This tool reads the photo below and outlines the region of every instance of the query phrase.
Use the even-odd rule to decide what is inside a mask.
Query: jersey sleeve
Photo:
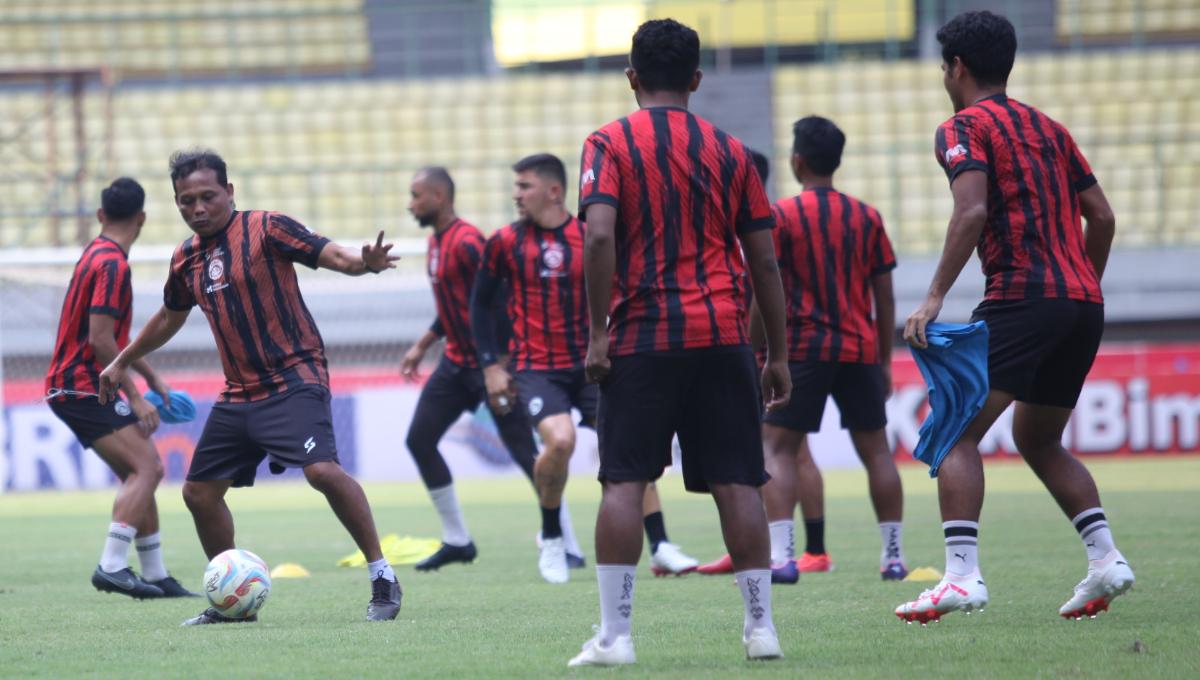
[[[896,268],[897,262],[892,245],[884,227],[882,218],[877,211],[871,210],[872,242],[870,267],[871,275],[875,276],[889,272]]]
[[[459,264],[465,270],[473,273],[478,271],[482,263],[486,243],[481,233],[473,229],[472,231],[464,235],[456,251]]]
[[[586,215],[587,206],[599,203],[619,208],[620,190],[620,180],[618,159],[612,149],[611,140],[607,134],[602,131],[597,131],[588,137],[584,144],[581,160],[579,203],[579,214],[582,219]]]
[[[736,221],[736,230],[739,235],[762,229],[773,229],[775,225],[775,216],[760,177],[754,165],[752,156],[747,148],[742,150],[743,157],[739,163],[742,189],[738,203]],[[736,190],[727,186],[726,191]]]
[[[507,242],[505,235],[507,229],[502,228],[491,235],[487,240],[484,249],[481,269],[494,279],[507,279],[510,275],[510,268],[507,255],[508,251]]]
[[[291,261],[300,263],[315,270],[321,252],[330,240],[313,232],[297,221],[285,215],[271,213],[268,217],[265,227],[266,238],[268,246],[281,256]]]
[[[962,172],[973,170],[988,172],[991,166],[989,146],[986,142],[986,131],[982,129],[980,123],[971,117],[959,115],[942,124],[935,133],[935,150],[937,159],[951,184]]]
[[[129,279],[130,273],[129,266],[122,258],[110,257],[99,263],[94,276],[88,314],[100,314],[117,318],[123,317],[122,300],[122,292],[130,283]]]
[[[1088,162],[1069,133],[1063,130],[1067,147],[1066,151],[1069,177],[1073,188],[1077,194],[1099,183]]]
[[[197,304],[196,300],[190,287],[187,282],[183,264],[185,259],[182,254],[181,249],[177,249],[171,260],[167,281],[164,287],[163,303],[166,308],[175,311],[188,311]]]

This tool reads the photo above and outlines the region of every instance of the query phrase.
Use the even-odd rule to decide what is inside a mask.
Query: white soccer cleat
[[[613,666],[634,664],[636,659],[631,636],[627,635],[618,636],[609,647],[602,646],[599,632],[583,645],[581,652],[568,662],[568,667],[589,666]]]
[[[569,582],[569,575],[564,540],[560,537],[551,539],[544,539],[541,544],[538,565],[541,575],[547,582],[556,584]]]
[[[743,639],[747,660],[768,660],[782,658],[783,654],[776,633],[767,627],[757,627],[751,631],[749,636]]]
[[[650,564],[652,573],[656,576],[662,576],[673,575],[677,576],[696,571],[699,565],[697,560],[685,554],[677,545],[665,541],[660,543],[651,558]]]
[[[1075,588],[1073,597],[1060,608],[1060,615],[1068,619],[1095,618],[1099,612],[1107,610],[1113,599],[1129,590],[1134,584],[1135,578],[1132,570],[1121,553],[1114,549],[1103,558],[1089,565],[1087,576]]]
[[[988,603],[988,590],[978,570],[967,576],[954,576],[948,575],[932,589],[926,590],[915,600],[903,604],[895,609],[895,614],[901,619],[909,623],[918,622],[922,625],[940,620],[941,615],[955,611],[971,612],[984,610]]]

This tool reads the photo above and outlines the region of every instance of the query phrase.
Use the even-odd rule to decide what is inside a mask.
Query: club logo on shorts
[[[306,455],[311,455],[312,451],[315,447],[314,437],[310,436],[304,443],[304,447]]]
[[[116,401],[114,404],[114,410],[118,415],[123,417],[131,415],[131,409],[127,402],[123,401]]]
[[[541,278],[555,278],[565,276],[567,272],[563,271],[563,266],[565,259],[565,249],[561,244],[555,243],[550,243],[542,245],[542,259],[543,267],[540,273]]]
[[[537,416],[542,410],[544,406],[544,400],[540,397],[534,397],[529,401],[528,409],[531,416]]]

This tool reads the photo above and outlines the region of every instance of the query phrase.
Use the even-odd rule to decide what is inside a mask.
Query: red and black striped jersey
[[[483,265],[489,276],[508,281],[511,290],[507,310],[512,323],[511,356],[517,370],[545,370],[582,367],[587,352],[588,338],[587,308],[583,264],[584,223],[572,216],[557,228],[547,229],[525,222],[517,222],[497,230],[487,241]]]
[[[127,255],[115,241],[101,235],[88,244],[76,265],[63,303],[54,351],[45,380],[47,390],[63,390],[95,394],[99,392],[99,374],[103,369],[94,355],[89,338],[91,314],[102,314],[115,318],[115,338],[118,348],[124,348],[129,342],[132,305],[132,288]],[[62,395],[57,400],[82,398],[76,395]]]
[[[170,310],[185,311],[199,304],[209,323],[222,361],[227,386],[220,399],[226,402],[258,401],[304,384],[329,385],[323,340],[298,288],[294,262],[316,269],[320,253],[329,241],[286,215],[263,211],[237,211],[224,230],[208,238],[193,236],[175,249],[164,291],[164,305]]]
[[[986,299],[1064,298],[1098,303],[1103,300],[1099,282],[1085,248],[1078,194],[1097,183],[1090,167],[1066,128],[1037,110],[1002,94],[989,97],[961,111],[938,128],[935,141],[936,155],[951,182],[963,171],[978,170],[988,174],[987,221],[977,249],[986,279]]]
[[[478,367],[478,362],[470,325],[470,296],[483,254],[485,239],[477,227],[457,217],[445,231],[429,236],[427,255],[427,271],[434,293],[438,317],[437,324],[446,337],[445,357],[456,364],[467,367]]]
[[[603,203],[617,208],[615,273],[609,314],[610,356],[746,344],[747,276],[738,238],[743,233],[774,226],[770,205],[746,145],[683,108],[657,107],[639,110],[596,131],[585,142],[581,164],[580,215],[592,204]]]
[[[879,361],[877,333],[873,315],[872,278],[895,269],[896,259],[879,213],[868,204],[831,188],[804,190],[800,195],[774,203],[776,226],[773,236],[786,300],[789,361],[830,361],[856,363],[875,363]]]

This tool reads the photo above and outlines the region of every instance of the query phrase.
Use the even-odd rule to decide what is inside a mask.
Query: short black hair
[[[697,32],[691,28],[672,19],[658,19],[644,22],[633,35],[630,57],[630,64],[635,71],[642,89],[647,92],[684,92],[688,90],[693,77],[699,66],[700,52],[700,41]]]
[[[756,150],[751,149],[750,152],[754,166],[762,182],[766,182],[769,175],[769,160],[764,154]]]
[[[204,148],[196,148],[187,150],[179,150],[172,154],[169,161],[170,175],[174,189],[178,181],[201,169],[209,169],[215,172],[217,182],[222,186],[228,185],[227,168],[224,159],[213,150]]]
[[[512,166],[512,170],[517,173],[532,171],[542,177],[557,181],[565,190],[567,183],[565,166],[561,159],[551,153],[539,153],[524,157]]]
[[[455,184],[447,169],[443,166],[426,166],[418,169],[418,175],[425,175],[427,179],[441,186],[446,189],[450,201],[453,202],[455,197]]]
[[[793,127],[794,140],[793,151],[804,159],[806,165],[815,173],[822,176],[832,175],[839,166],[846,139],[844,134],[831,120],[818,116],[810,116],[797,120]]]
[[[127,177],[122,177],[115,180],[101,192],[101,205],[106,217],[113,220],[124,220],[132,217],[144,209],[145,193],[143,187],[134,179]]]
[[[978,84],[988,86],[1005,85],[1013,67],[1017,45],[1017,38],[1013,24],[1007,18],[985,10],[966,12],[956,16],[937,31],[936,38],[942,46],[942,58],[946,64],[950,64],[954,57],[958,57],[967,68]]]

